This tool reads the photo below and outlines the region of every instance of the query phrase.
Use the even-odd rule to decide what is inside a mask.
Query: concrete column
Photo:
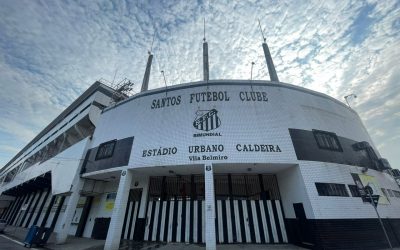
[[[205,234],[206,250],[216,250],[216,243],[215,220],[215,192],[214,187],[213,168],[212,164],[206,164],[204,173],[205,191]]]
[[[78,178],[74,183],[71,190],[72,192],[70,196],[66,205],[66,209],[63,215],[60,219],[61,219],[61,228],[56,235],[56,244],[63,244],[66,242],[71,224],[73,217],[75,213],[76,209],[80,196],[80,190],[82,190],[85,181],[78,177]]]
[[[142,187],[143,185],[140,206],[138,213],[138,217],[135,224],[135,231],[134,235],[133,240],[137,241],[141,241],[144,239],[144,235],[146,224],[146,210],[148,202],[149,179],[149,176],[143,176],[141,179]]]
[[[133,174],[128,170],[123,170],[121,173],[120,180],[113,210],[111,219],[104,248],[104,250],[115,250],[119,249],[119,247],[125,214],[127,203],[128,201],[130,188]]]
[[[142,178],[141,181],[143,184],[142,194],[141,198],[140,207],[138,215],[138,218],[145,218],[146,216],[146,209],[148,201],[149,180],[149,176],[146,176]]]
[[[270,80],[273,81],[279,82],[279,81],[271,55],[267,44],[264,42],[262,45],[264,52],[265,57],[268,69],[270,77]]]

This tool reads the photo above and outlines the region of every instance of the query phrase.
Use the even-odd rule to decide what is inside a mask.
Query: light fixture
[[[348,99],[350,97],[357,98],[357,95],[353,94],[349,94],[349,95],[344,96],[344,98],[348,106],[351,108],[349,104]]]

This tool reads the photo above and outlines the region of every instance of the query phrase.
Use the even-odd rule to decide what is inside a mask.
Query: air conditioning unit
[[[371,146],[370,145],[368,142],[364,141],[360,142],[359,142],[352,145],[353,149],[356,151],[362,150],[367,148]]]
[[[379,160],[378,158],[379,169],[382,170],[386,170],[391,169],[391,167],[388,161],[386,161],[388,160],[384,158],[380,158]]]
[[[396,177],[400,177],[400,170],[398,169],[392,169],[391,171],[393,176]]]

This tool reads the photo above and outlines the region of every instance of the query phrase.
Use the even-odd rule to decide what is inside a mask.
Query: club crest
[[[193,123],[193,125],[196,129],[204,131],[209,131],[213,130],[217,128],[221,125],[221,121],[217,114],[219,112],[215,109],[210,109],[212,110],[200,110],[196,112],[196,117]]]

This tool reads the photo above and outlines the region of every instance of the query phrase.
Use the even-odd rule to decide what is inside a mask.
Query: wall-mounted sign
[[[159,147],[161,148],[149,149],[143,150],[142,157],[159,156],[172,155],[177,153],[177,148],[175,147]]]
[[[368,188],[370,193],[374,195],[379,195],[379,199],[378,203],[381,204],[389,204],[389,201],[385,195],[383,194],[379,184],[375,177],[373,176],[362,174],[357,174],[353,173],[351,174],[356,185],[362,197],[364,197],[363,200],[365,202],[369,202],[367,198],[366,200],[365,198],[368,194],[366,193],[364,188],[366,187]]]
[[[153,100],[151,105],[151,109],[155,109],[167,107],[179,105],[181,102],[181,96],[179,95],[180,96],[175,96],[167,97],[156,99]]]
[[[106,211],[112,211],[114,207],[116,195],[115,191],[114,193],[109,193],[106,195],[105,208]]]

